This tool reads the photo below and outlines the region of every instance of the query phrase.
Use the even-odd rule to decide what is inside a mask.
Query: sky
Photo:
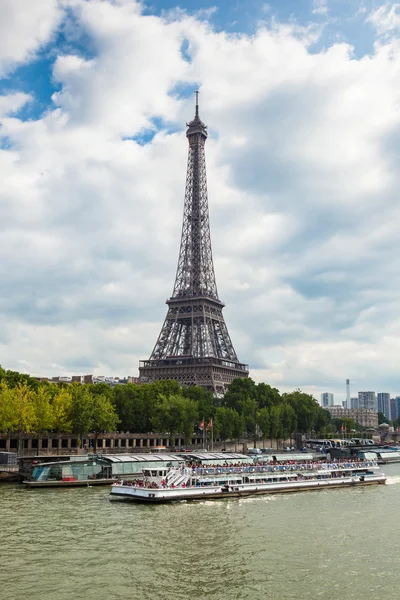
[[[200,89],[200,116],[209,128],[206,153],[212,241],[217,283],[227,325],[240,362],[249,363],[251,376],[286,391],[299,388],[320,398],[321,391],[334,392],[337,403],[345,399],[345,379],[350,378],[352,395],[361,390],[387,391],[400,396],[400,238],[399,234],[400,142],[400,4],[378,0],[167,0],[12,0],[0,1],[0,365],[39,376],[82,374],[137,376],[139,360],[148,359],[159,334],[174,283],[181,231],[187,152],[185,125],[194,115],[194,90]]]

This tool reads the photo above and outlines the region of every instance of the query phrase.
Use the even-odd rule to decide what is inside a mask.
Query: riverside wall
[[[134,453],[141,453],[159,451],[163,449],[167,451],[176,450],[186,450],[199,451],[204,449],[218,451],[224,450],[234,452],[246,452],[248,448],[254,447],[254,441],[246,438],[236,442],[232,441],[224,441],[218,438],[212,441],[209,436],[203,441],[203,436],[194,434],[189,445],[185,443],[183,436],[176,436],[174,447],[170,449],[168,437],[164,435],[152,433],[144,434],[122,433],[108,433],[98,434],[97,445],[97,451],[109,454]],[[84,454],[94,449],[95,435],[91,434],[84,436],[80,444],[77,434],[57,433],[45,434],[39,438],[33,434],[25,434],[11,433],[7,434],[0,434],[0,451],[18,452],[20,456]],[[277,440],[258,440],[256,445],[260,448],[266,447],[276,449],[281,448],[289,443],[280,441],[278,446]]]

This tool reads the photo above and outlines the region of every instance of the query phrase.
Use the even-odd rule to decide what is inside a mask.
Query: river
[[[154,506],[110,502],[107,488],[57,489],[28,490],[18,485],[0,484],[0,600],[113,600],[117,599],[142,600],[226,600],[231,599],[272,600],[342,600],[398,599],[400,548],[398,525],[400,501],[400,464],[383,468],[388,477],[388,485],[227,500]]]

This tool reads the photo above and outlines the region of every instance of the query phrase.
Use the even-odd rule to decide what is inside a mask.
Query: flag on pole
[[[199,429],[202,430],[204,429],[204,421],[201,421],[199,424]]]
[[[210,430],[213,426],[213,419],[211,418],[206,428],[208,430]]]

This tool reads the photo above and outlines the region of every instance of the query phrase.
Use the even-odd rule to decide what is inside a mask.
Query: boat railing
[[[246,465],[240,466],[225,466],[203,467],[191,467],[191,475],[209,475],[228,474],[259,473],[265,473],[303,471],[331,470],[352,469],[361,469],[374,467],[378,466],[376,461],[367,461],[359,462],[347,461],[345,462],[317,463],[280,464],[273,464],[260,466],[254,465],[250,466]]]

